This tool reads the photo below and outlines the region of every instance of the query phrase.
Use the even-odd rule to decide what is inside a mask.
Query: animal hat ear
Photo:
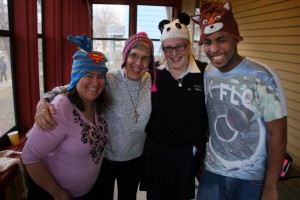
[[[232,36],[238,40],[242,41],[243,39],[240,35],[237,23],[233,16],[231,4],[230,2],[227,2],[221,5],[218,3],[208,3],[203,5],[200,10],[200,14],[199,15],[195,15],[191,17],[194,22],[199,25],[201,30],[201,34],[200,38],[199,45],[202,45],[205,38],[211,34],[221,31],[230,33]]]
[[[159,24],[158,27],[161,33],[163,32],[164,26],[166,24],[170,23],[170,21],[166,19],[162,20]]]
[[[192,15],[191,18],[193,22],[199,25],[200,18],[200,14],[196,14],[198,15]]]
[[[190,21],[190,16],[188,14],[184,13],[179,13],[178,18],[180,23],[187,25],[185,26],[189,25]]]

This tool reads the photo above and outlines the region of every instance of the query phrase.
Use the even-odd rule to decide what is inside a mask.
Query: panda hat
[[[190,40],[190,36],[187,26],[190,22],[190,17],[188,14],[184,13],[180,13],[178,16],[178,19],[176,19],[172,21],[166,20],[167,19],[161,21],[158,26],[159,29],[161,33],[160,40],[162,42],[167,39],[176,38],[180,38]]]

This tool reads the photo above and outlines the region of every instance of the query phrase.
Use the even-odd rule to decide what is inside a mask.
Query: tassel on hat
[[[67,39],[73,42],[77,45],[79,50],[73,55],[73,62],[71,74],[71,81],[68,88],[69,91],[73,89],[80,78],[84,76],[86,74],[93,71],[97,71],[104,74],[106,81],[106,74],[108,70],[106,66],[107,59],[104,54],[98,51],[92,51],[93,47],[91,39],[86,37],[86,35],[81,35],[83,36],[68,36]]]

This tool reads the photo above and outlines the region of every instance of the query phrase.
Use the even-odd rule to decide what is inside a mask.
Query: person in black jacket
[[[140,190],[147,191],[147,200],[186,200],[195,198],[195,172],[205,151],[205,146],[207,139],[208,120],[205,105],[203,81],[203,74],[206,64],[195,60],[193,55],[189,32],[186,26],[190,23],[190,18],[187,14],[181,13],[177,19],[171,22],[167,20],[160,21],[159,28],[162,33],[159,41],[163,42],[161,46],[164,56],[156,70],[156,83],[157,91],[151,94],[152,108],[150,119],[146,127],[146,139],[144,149],[144,171],[141,183]]]

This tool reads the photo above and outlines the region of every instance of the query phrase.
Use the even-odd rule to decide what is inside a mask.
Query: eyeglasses
[[[132,54],[129,54],[129,56],[132,60],[137,61],[139,60],[143,63],[149,63],[151,60],[151,58],[147,56],[140,57],[140,56],[134,53],[130,53]]]
[[[174,47],[170,46],[166,46],[162,48],[165,53],[169,53],[173,52],[174,48],[176,51],[184,51],[186,49],[187,45],[188,44],[183,44],[185,45],[179,45]]]

